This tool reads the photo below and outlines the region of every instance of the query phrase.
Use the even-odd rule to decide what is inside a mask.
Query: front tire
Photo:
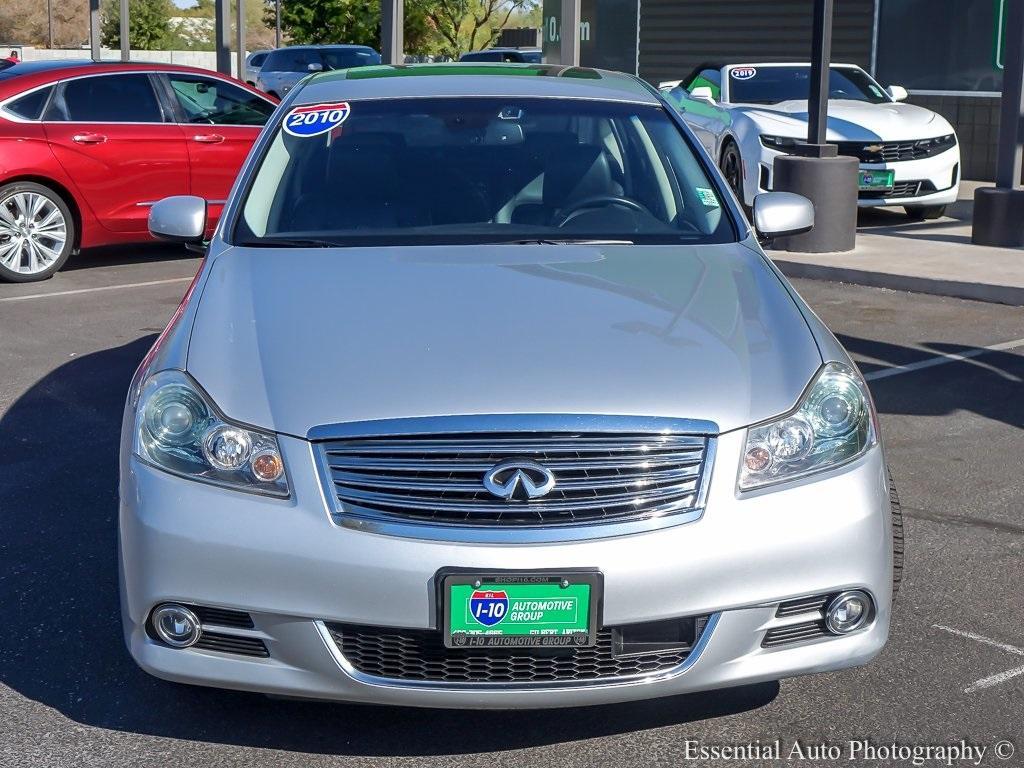
[[[927,206],[904,206],[906,214],[910,219],[915,221],[934,220],[941,218],[945,213],[946,209],[946,205],[931,205]]]
[[[62,198],[51,188],[32,182],[15,182],[0,187],[0,280],[10,282],[30,282],[48,279],[62,267],[73,249],[75,238],[74,221],[70,210]]]
[[[891,511],[893,542],[893,599],[895,599],[899,591],[903,576],[905,547],[904,528],[901,506],[898,494],[891,470],[888,470],[889,492]]]
[[[746,206],[743,189],[743,181],[742,160],[738,146],[732,138],[726,140],[721,152],[719,166],[726,181],[736,196],[741,205]]]

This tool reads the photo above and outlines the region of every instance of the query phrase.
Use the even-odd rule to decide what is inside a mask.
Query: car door
[[[258,135],[276,107],[274,103],[242,87],[218,78],[196,74],[168,72],[159,76],[169,89],[185,139],[190,163],[190,193],[206,198],[211,223],[218,219],[235,178]]]
[[[60,83],[43,116],[43,126],[52,151],[77,189],[79,198],[88,206],[103,227],[118,232],[146,233],[149,205],[163,197],[187,193],[189,188],[188,157],[184,136],[160,102],[151,75],[144,72],[118,72],[74,78]]]

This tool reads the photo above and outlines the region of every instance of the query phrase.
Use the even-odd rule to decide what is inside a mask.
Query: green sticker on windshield
[[[714,208],[720,207],[720,204],[712,189],[705,188],[694,188],[703,205],[707,207]]]

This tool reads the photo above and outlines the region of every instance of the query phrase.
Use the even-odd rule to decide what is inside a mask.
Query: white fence
[[[216,70],[216,60],[215,53],[211,51],[166,51],[132,50],[129,57],[134,61],[176,64]],[[64,59],[90,59],[90,49],[51,49],[26,47],[21,48],[21,58],[25,61]],[[101,59],[116,61],[120,59],[120,50],[102,48]],[[234,53],[231,58],[232,74],[236,74],[236,58]]]

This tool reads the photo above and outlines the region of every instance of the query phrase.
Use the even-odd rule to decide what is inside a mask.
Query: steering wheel
[[[574,218],[576,214],[586,209],[595,208],[605,205],[618,205],[633,211],[653,216],[649,210],[642,204],[630,198],[610,194],[606,195],[597,195],[584,198],[557,210],[552,218],[552,226],[562,227]]]

